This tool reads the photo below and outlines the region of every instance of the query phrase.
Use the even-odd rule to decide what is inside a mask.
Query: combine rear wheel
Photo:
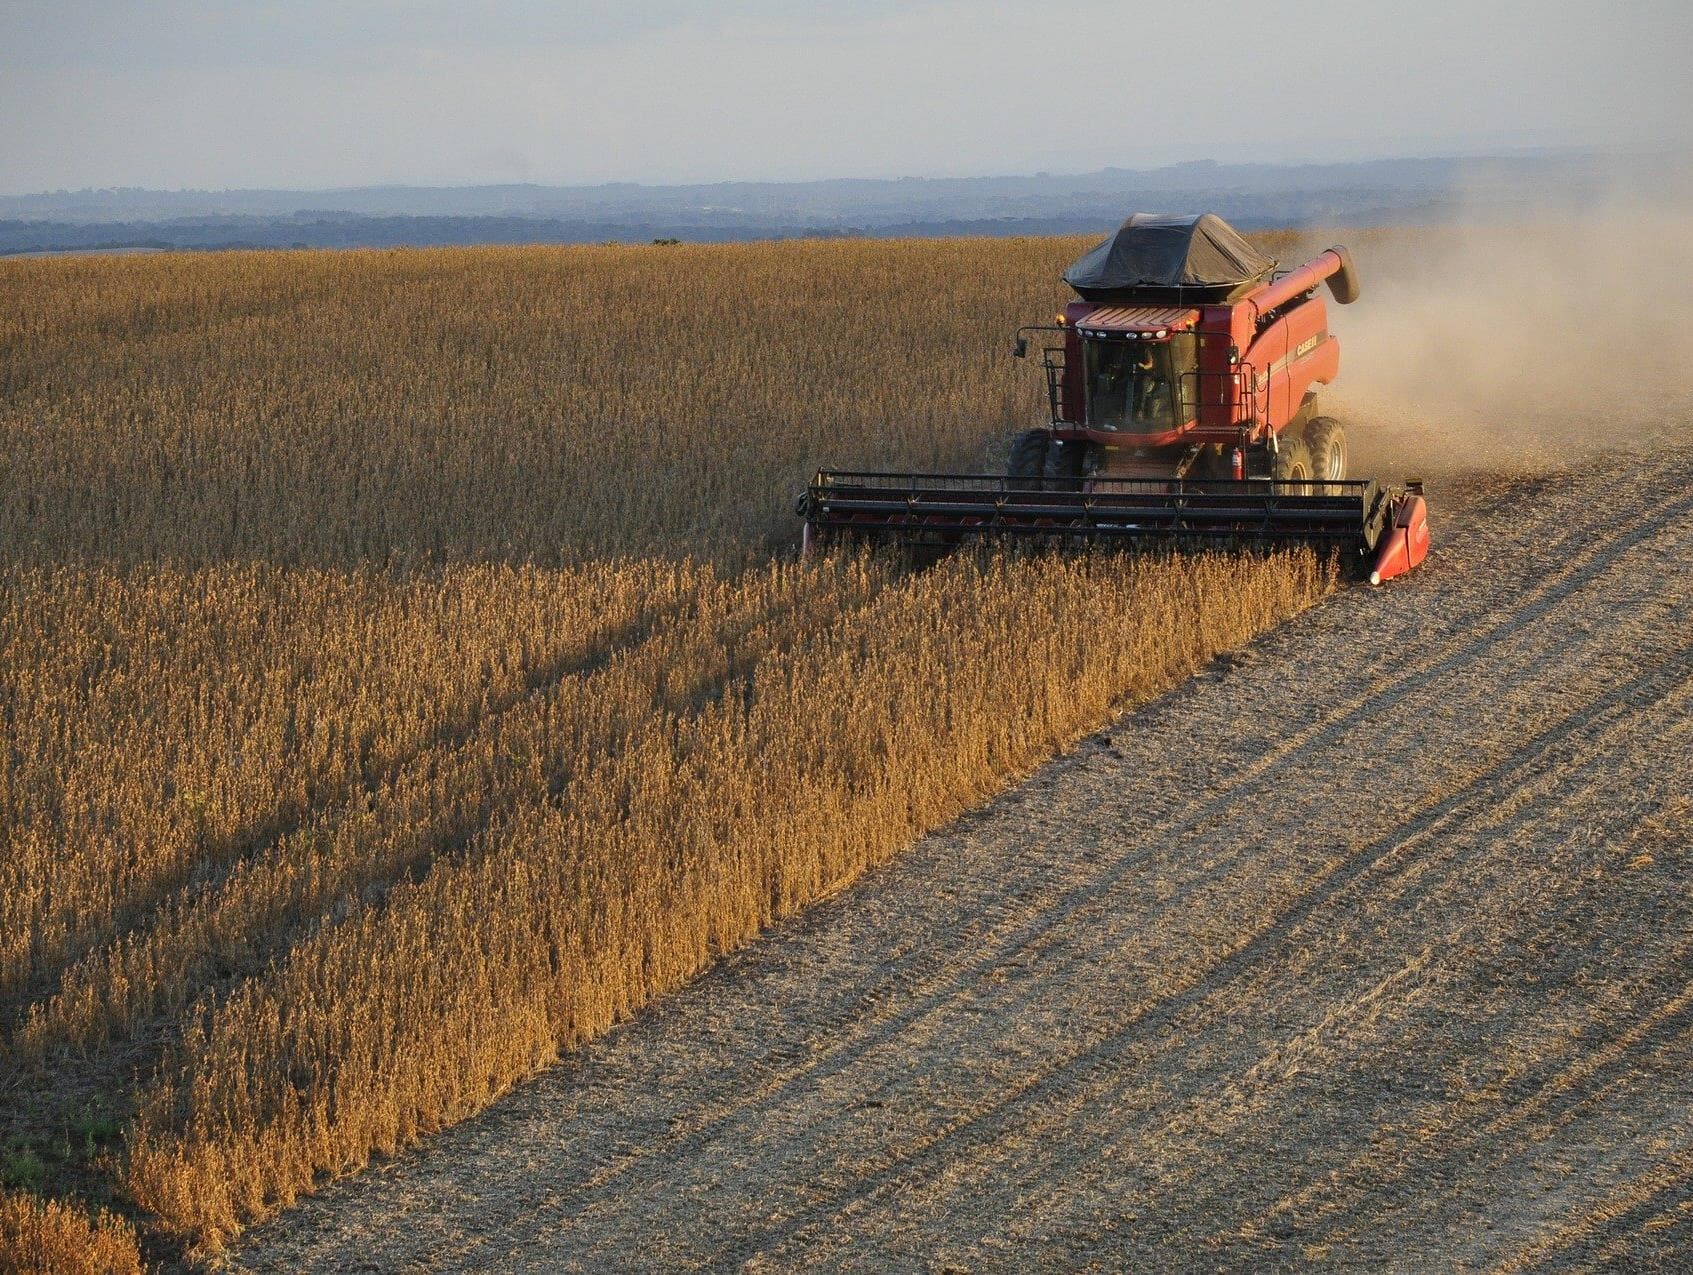
[[[1306,440],[1311,458],[1312,476],[1319,480],[1338,481],[1346,478],[1348,457],[1344,431],[1339,421],[1328,417],[1315,417],[1306,428]]]
[[[1017,436],[1012,445],[1007,470],[1008,477],[1013,480],[1009,485],[1016,490],[1042,490],[1042,479],[1046,471],[1047,456],[1052,440],[1050,431],[1042,429],[1031,429]]]

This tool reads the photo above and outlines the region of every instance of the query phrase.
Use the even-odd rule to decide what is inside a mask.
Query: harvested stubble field
[[[159,1257],[193,1260],[332,1175],[468,1117],[525,1077],[975,804],[1129,702],[1155,694],[1319,598],[1332,580],[1310,555],[1126,562],[955,558],[919,574],[877,559],[792,563],[791,496],[817,461],[968,466],[987,460],[1034,409],[1036,386],[1002,355],[1009,328],[1051,310],[1073,242],[1026,241],[212,256],[0,263],[0,722],[0,1267],[85,1249],[109,1267],[136,1250],[126,1222],[37,1203],[56,1194],[126,1213]]]

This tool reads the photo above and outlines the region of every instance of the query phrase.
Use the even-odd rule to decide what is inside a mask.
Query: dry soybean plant
[[[0,263],[12,306],[0,326],[0,900],[0,1055],[28,1098],[0,1112],[0,1144],[37,1157],[50,1192],[123,1195],[152,1230],[210,1250],[312,1185],[473,1113],[511,1085],[1028,770],[1127,701],[1154,693],[1320,596],[1331,577],[1312,556],[1071,559],[961,555],[916,575],[877,557],[794,563],[791,497],[815,464],[984,465],[1039,406],[1026,370],[1002,358],[1006,331],[1051,311],[1074,241],[1012,240],[197,256]],[[8,1196],[5,1235],[55,1234],[70,1214]],[[114,1113],[113,1132],[49,1155],[92,1107]]]
[[[623,553],[711,556],[745,564],[792,540],[790,495],[818,463],[977,464],[1037,405],[1035,378],[1004,355],[1013,328],[1051,312],[1072,240],[868,243],[852,241],[666,248],[556,248],[232,255],[0,263],[0,286],[15,303],[0,319],[0,538],[14,558],[222,561],[230,558],[330,565],[497,558],[545,563]]]
[[[139,1275],[142,1268],[136,1233],[128,1223],[101,1211],[91,1215],[77,1208],[24,1193],[0,1190],[0,1273],[46,1275]]]

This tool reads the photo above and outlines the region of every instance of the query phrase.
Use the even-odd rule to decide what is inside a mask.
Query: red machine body
[[[1356,294],[1350,263],[1342,250],[1331,250],[1231,303],[1190,306],[1131,306],[1073,301],[1059,318],[1063,345],[1047,348],[1053,440],[1097,448],[1087,472],[1122,476],[1235,477],[1234,448],[1242,449],[1241,477],[1270,476],[1282,436],[1314,418],[1316,386],[1329,384],[1339,372],[1340,342],[1329,330],[1326,304],[1316,290],[1323,281],[1339,277],[1338,291]],[[1095,393],[1104,378],[1099,366],[1114,345],[1148,351],[1159,365],[1171,411],[1148,412],[1145,419],[1124,419],[1099,411]],[[1308,473],[1305,477],[1343,477],[1339,474]]]
[[[1368,577],[1371,585],[1378,585],[1391,578],[1408,572],[1423,561],[1429,549],[1430,539],[1426,504],[1419,486],[1400,495],[1395,502],[1391,525],[1377,544],[1375,558]]]

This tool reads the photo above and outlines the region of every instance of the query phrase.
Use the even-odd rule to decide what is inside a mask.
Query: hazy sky
[[[1693,10],[1686,0],[1379,1],[1303,0],[1030,3],[858,2],[530,0],[293,0],[219,4],[172,0],[0,0],[0,194],[86,186],[209,187],[425,183],[659,181],[1075,171],[1194,158],[1326,159],[1564,145],[1685,145],[1693,131]]]

